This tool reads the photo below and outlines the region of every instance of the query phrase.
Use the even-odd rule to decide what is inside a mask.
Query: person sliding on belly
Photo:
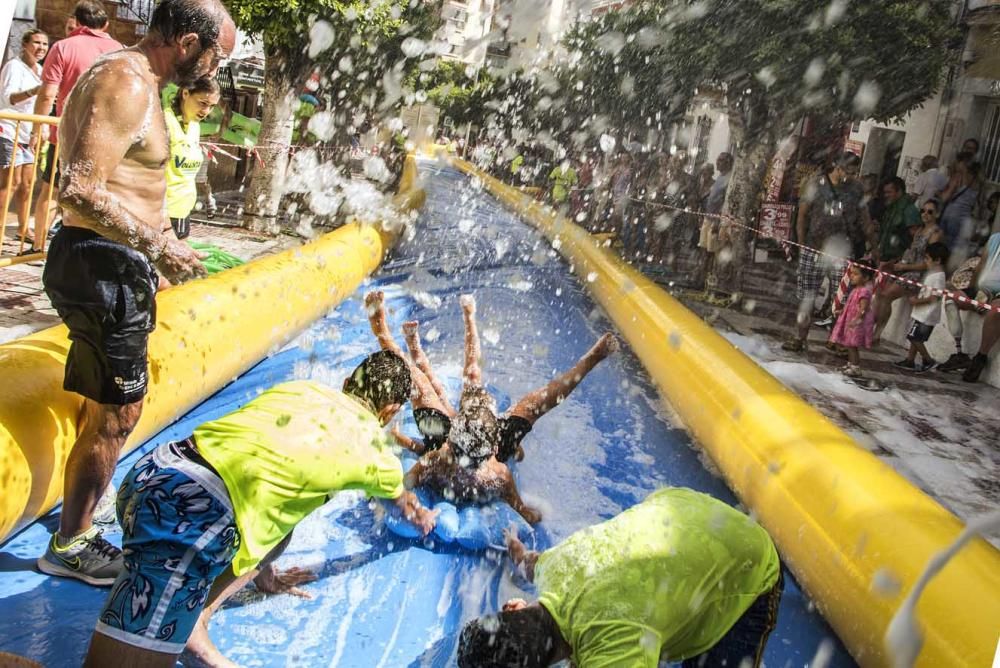
[[[459,635],[458,668],[539,668],[570,659],[577,668],[620,666],[655,668],[663,660],[683,663],[684,668],[732,667],[755,668],[760,665],[768,636],[775,626],[783,586],[778,554],[768,534],[747,516],[709,496],[684,488],[666,488],[649,495],[643,502],[604,523],[578,531],[558,545],[541,553],[527,550],[512,532],[507,532],[508,554],[540,592],[538,602],[529,604],[519,598],[509,601],[500,613],[470,621]]]
[[[436,513],[423,508],[413,494],[405,489],[403,471],[391,438],[382,430],[409,397],[411,380],[406,361],[392,352],[379,351],[364,359],[338,391],[311,380],[279,384],[228,415],[203,424],[185,441],[164,444],[138,461],[122,483],[118,497],[118,514],[123,532],[124,569],[115,582],[96,626],[85,665],[89,667],[172,667],[186,646],[185,665],[234,666],[211,643],[206,627],[213,612],[252,579],[264,592],[303,594],[296,586],[316,578],[301,568],[279,573],[272,564],[288,543],[295,526],[340,490],[360,490],[377,497],[394,499],[405,517],[427,534],[434,528]]]
[[[520,399],[506,415],[497,418],[495,402],[483,385],[480,363],[480,344],[475,317],[475,300],[470,294],[460,297],[465,326],[463,385],[459,412],[450,406],[441,383],[436,377],[419,342],[418,323],[409,321],[402,326],[411,357],[411,374],[414,378],[413,414],[423,438],[422,443],[409,438],[394,429],[393,433],[402,446],[423,455],[407,474],[407,487],[426,486],[456,502],[488,503],[501,498],[532,524],[541,520],[540,514],[525,504],[518,493],[512,474],[505,463],[510,457],[523,458],[521,440],[530,432],[535,421],[560,403],[598,363],[618,349],[618,341],[610,334],[605,334],[572,368],[549,383]],[[365,298],[372,330],[383,348],[403,354],[389,331],[384,311],[384,294],[372,291]]]

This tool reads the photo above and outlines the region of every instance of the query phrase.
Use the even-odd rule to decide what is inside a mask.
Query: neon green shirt
[[[197,447],[206,460],[214,466],[227,487],[242,540],[232,566],[238,576],[254,568],[302,519],[326,502],[329,495],[341,490],[360,490],[377,497],[396,498],[404,492],[402,467],[376,417],[360,402],[341,392],[311,381],[295,381],[277,385],[233,413],[202,425],[193,433]]]
[[[200,123],[193,122],[183,126],[171,107],[165,107],[164,112],[169,137],[170,157],[166,169],[166,206],[168,216],[172,218],[186,218],[194,208],[197,200],[196,176],[204,160],[204,156],[200,144]]]
[[[569,191],[577,182],[577,173],[573,168],[568,167],[564,170],[561,166],[557,166],[549,173],[549,179],[552,183],[552,198],[555,203],[561,203],[565,202],[569,195]]]
[[[645,501],[604,523],[582,530],[540,556],[534,571],[541,604],[550,612],[573,651],[573,661],[578,668],[627,667],[655,668],[660,660],[679,661],[702,653],[715,645],[759,596],[775,585],[779,574],[779,557],[767,533],[751,519],[712,497],[684,488],[667,488],[651,494]]]

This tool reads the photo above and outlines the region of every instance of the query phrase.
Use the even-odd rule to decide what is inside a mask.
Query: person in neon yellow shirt
[[[570,192],[576,185],[578,180],[576,171],[571,166],[568,160],[563,162],[552,169],[548,177],[551,184],[551,195],[553,203],[559,205],[564,203],[568,200]]]
[[[212,113],[220,98],[220,87],[214,78],[201,78],[192,87],[178,90],[170,104],[163,108],[170,142],[170,157],[166,169],[166,210],[177,239],[183,239],[190,235],[190,215],[194,208],[197,200],[196,178],[205,159],[200,143],[200,123]]]
[[[666,488],[649,495],[644,501],[607,522],[578,531],[557,546],[541,553],[527,551],[514,535],[507,538],[510,557],[537,586],[540,600],[532,605],[515,598],[497,615],[474,620],[463,629],[459,642],[458,661],[459,668],[540,667],[571,659],[576,668],[616,667],[655,668],[661,660],[684,662],[683,666],[759,666],[768,636],[775,625],[782,589],[779,556],[768,534],[747,516],[711,497],[685,488]]]
[[[297,586],[316,578],[302,568],[279,573],[272,564],[288,543],[295,526],[339,491],[360,490],[371,496],[394,499],[404,515],[426,534],[434,528],[436,513],[423,508],[412,493],[405,490],[403,468],[383,427],[409,398],[411,379],[407,363],[393,352],[380,351],[367,357],[345,381],[342,392],[313,381],[292,381],[275,386],[232,413],[200,425],[188,440],[164,444],[138,461],[122,483],[117,500],[125,567],[114,583],[94,633],[85,666],[133,665],[173,667],[180,653],[199,665],[231,665],[208,638],[207,627],[213,611],[252,579],[265,593],[287,592],[307,597]]]

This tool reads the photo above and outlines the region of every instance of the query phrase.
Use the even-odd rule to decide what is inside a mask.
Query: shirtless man
[[[123,444],[140,417],[147,384],[147,339],[155,324],[155,297],[160,275],[173,284],[204,274],[198,254],[174,237],[164,209],[165,165],[170,153],[159,90],[172,81],[184,86],[203,76],[212,77],[235,44],[235,26],[218,0],[162,0],[154,11],[148,33],[136,47],[106,55],[80,77],[66,103],[60,128],[60,143],[63,148],[59,203],[64,211],[64,226],[52,242],[43,277],[47,294],[69,330],[71,341],[63,388],[85,396],[78,437],[66,465],[60,526],[37,565],[46,574],[74,577],[94,585],[111,585],[122,566],[121,551],[105,541],[92,525],[93,512],[111,477]]]
[[[411,401],[418,428],[424,437],[422,444],[407,437],[395,429],[393,433],[402,446],[424,456],[407,474],[407,487],[426,486],[458,502],[486,503],[501,498],[530,523],[541,521],[540,512],[526,505],[519,495],[511,472],[505,463],[510,457],[523,458],[520,442],[530,432],[535,421],[560,403],[598,363],[618,349],[618,341],[610,334],[606,334],[569,370],[547,384],[523,397],[503,416],[497,418],[495,402],[483,385],[480,363],[480,344],[475,318],[475,300],[470,294],[460,298],[465,324],[465,358],[462,393],[459,412],[452,408],[420,345],[417,322],[404,323],[403,329],[412,360],[411,369],[414,391]],[[400,349],[393,339],[386,322],[382,292],[371,292],[366,298],[371,327],[381,346],[398,354]]]

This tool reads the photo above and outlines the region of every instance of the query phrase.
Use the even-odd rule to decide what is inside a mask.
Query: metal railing
[[[34,192],[38,179],[38,172],[46,143],[40,133],[32,137],[33,146],[26,147],[16,141],[24,124],[40,123],[50,126],[50,133],[57,130],[60,118],[0,111],[0,120],[14,121],[14,145],[9,166],[0,168],[0,189],[4,193],[0,199],[0,229],[6,242],[9,210],[15,195],[20,195],[22,199],[18,204],[18,211],[15,215],[19,226],[15,237],[18,241],[17,250],[14,254],[6,254],[0,245],[0,268],[16,264],[43,259],[53,204],[57,195],[54,185],[56,169],[51,167],[52,183],[42,185],[37,197],[44,198],[46,203],[44,211],[46,218],[40,226],[37,222],[34,226],[34,240],[32,248],[38,248],[39,252],[25,254],[28,226],[36,201]],[[15,188],[15,173],[21,165],[17,165],[18,153],[25,148],[33,151],[33,162],[29,165],[26,187]],[[54,162],[58,161],[59,148],[57,143],[50,159]]]

